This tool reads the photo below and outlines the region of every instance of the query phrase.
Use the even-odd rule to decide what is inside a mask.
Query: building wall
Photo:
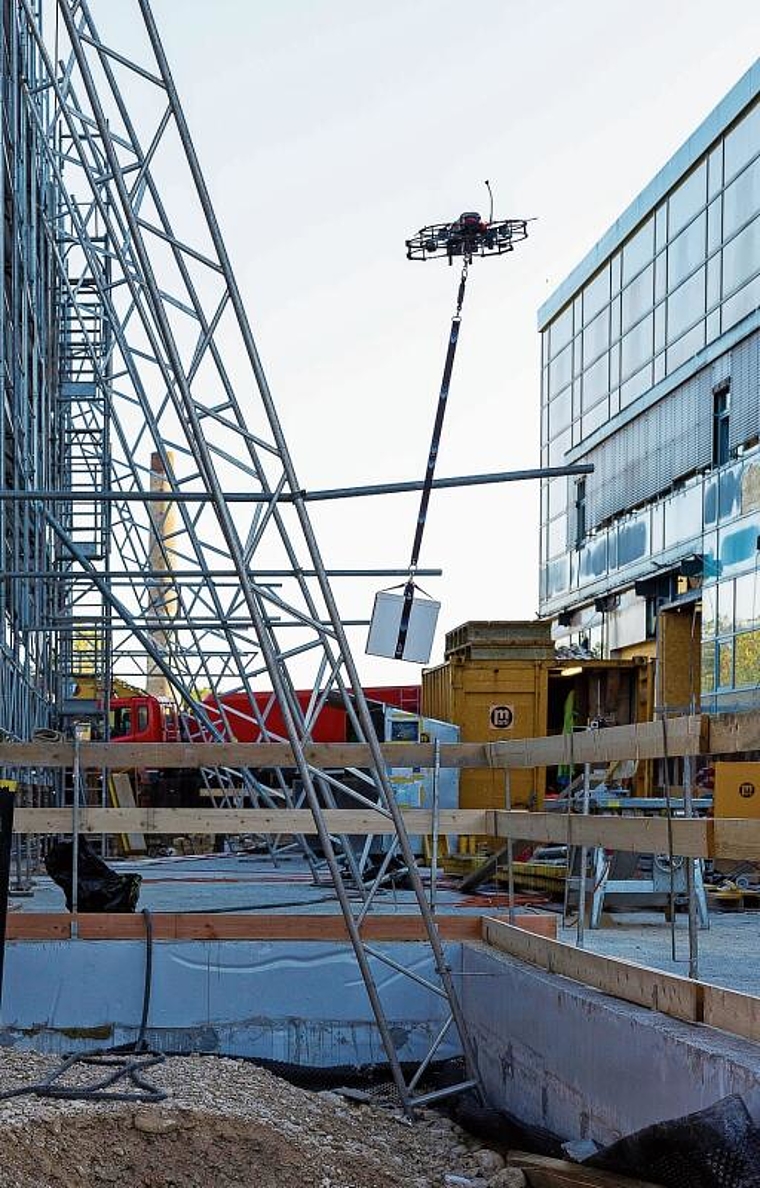
[[[756,594],[760,504],[760,63],[755,65],[542,309],[542,463],[592,462],[596,471],[584,480],[560,479],[542,483],[541,614],[564,617],[567,632],[584,631],[591,644],[629,649],[654,637],[642,585],[691,557],[705,587],[701,689],[708,705],[751,700],[760,681],[760,597]]]

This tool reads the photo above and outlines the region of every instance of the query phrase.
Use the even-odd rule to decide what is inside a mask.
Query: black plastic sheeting
[[[704,1110],[675,1120],[656,1124],[621,1140],[586,1161],[583,1165],[643,1179],[670,1188],[760,1188],[760,1129],[754,1123],[742,1098],[734,1094]]]
[[[86,840],[80,837],[78,844],[78,870],[77,887],[79,912],[99,912],[130,913],[136,910],[140,892],[141,876],[136,874],[117,874],[98,856]],[[73,859],[73,845],[71,841],[58,842],[51,848],[44,860],[48,874],[65,893],[67,910],[72,911]]]

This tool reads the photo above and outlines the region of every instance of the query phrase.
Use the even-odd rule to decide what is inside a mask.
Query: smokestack
[[[178,522],[177,505],[168,501],[157,500],[149,504],[150,527],[149,562],[152,575],[149,581],[150,620],[155,620],[155,625],[151,629],[151,637],[158,650],[165,655],[167,642],[166,623],[176,615],[178,602],[175,584],[171,575],[176,551],[175,547]],[[149,657],[147,672],[147,691],[149,695],[169,697],[171,692],[169,682],[153,659]],[[157,452],[151,454],[150,473],[150,492],[170,492],[171,486],[161,455]],[[165,451],[170,472],[174,466],[174,457],[172,451]]]

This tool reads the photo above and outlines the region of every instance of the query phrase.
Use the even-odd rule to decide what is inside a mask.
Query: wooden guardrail
[[[661,722],[615,727],[569,735],[559,735],[485,743],[440,744],[441,767],[514,769],[571,764],[611,762],[620,759],[649,759],[662,757],[666,750],[670,757],[710,753],[711,719],[706,715],[694,715]],[[259,769],[294,766],[293,751],[288,743],[151,743],[89,742],[80,745],[80,766],[89,769],[244,767]],[[74,744],[69,742],[4,743],[0,743],[0,765],[15,768],[70,768],[74,763]],[[361,743],[307,744],[303,751],[308,764],[315,768],[359,768],[371,765],[370,747]],[[383,743],[380,750],[389,766],[432,767],[436,758],[434,744]],[[733,730],[726,723],[722,737],[727,746],[751,736],[751,729]],[[760,714],[757,715],[757,746],[760,747]]]
[[[573,980],[625,1001],[657,1011],[687,1022],[704,1024],[753,1041],[760,1041],[760,998],[630,962],[597,954],[548,937],[530,934],[499,919],[487,917],[483,919],[483,940],[500,951],[526,963]]]

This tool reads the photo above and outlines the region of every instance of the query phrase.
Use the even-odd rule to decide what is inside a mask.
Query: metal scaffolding
[[[3,725],[21,739],[71,709],[78,680],[86,673],[106,708],[115,675],[163,681],[182,711],[191,711],[209,738],[233,737],[223,705],[212,719],[198,691],[232,689],[250,694],[251,714],[263,740],[289,742],[295,770],[278,772],[278,787],[265,789],[253,771],[233,774],[253,803],[283,802],[309,807],[401,1101],[407,1111],[431,1097],[420,1090],[421,1077],[445,1040],[458,1035],[466,1066],[464,1081],[432,1095],[436,1098],[479,1083],[453,978],[388,777],[333,592],[259,356],[148,0],[132,0],[129,48],[108,35],[113,4],[58,0],[45,25],[36,0],[12,0],[2,6],[4,64],[11,100],[3,106],[5,239],[4,388],[0,489],[20,496],[0,500],[6,571],[15,576],[2,585]],[[409,1074],[383,1006],[384,990],[400,978],[426,981],[366,942],[361,927],[395,855],[406,865],[437,973],[428,988],[446,1002],[445,1020],[417,1071]],[[336,775],[310,766],[306,751],[315,722],[328,701],[342,703],[357,740],[370,747],[372,766]],[[358,804],[383,814],[391,842],[377,875],[365,877],[369,846],[359,851],[329,834],[323,809]],[[262,708],[252,694],[263,684],[273,695]],[[295,694],[297,685],[312,690],[305,706]],[[276,709],[285,733],[272,727]]]

